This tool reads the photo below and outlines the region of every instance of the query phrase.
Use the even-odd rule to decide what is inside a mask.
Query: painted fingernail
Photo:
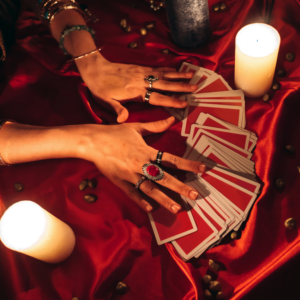
[[[178,205],[173,204],[171,207],[171,210],[175,213],[176,213],[182,208]]]
[[[202,163],[199,167],[199,171],[202,173],[205,172],[206,168],[207,167],[203,164]]]
[[[199,195],[197,191],[193,190],[192,189],[189,193],[189,195],[190,199],[195,200],[198,196]]]
[[[150,212],[152,209],[153,208],[149,205],[148,204],[145,208],[147,212]]]

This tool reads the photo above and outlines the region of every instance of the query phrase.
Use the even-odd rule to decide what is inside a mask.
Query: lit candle
[[[246,96],[253,98],[261,96],[270,89],[273,80],[277,59],[280,42],[279,32],[269,25],[260,23],[254,23],[256,24],[251,24],[244,27],[239,31],[236,37],[235,64],[235,84],[238,89],[242,89]]]
[[[7,247],[18,252],[20,252],[49,263],[57,263],[66,259],[72,252],[75,245],[75,236],[73,231],[68,225],[57,218],[32,201],[20,201],[9,207],[4,213],[0,222],[0,234],[3,244]]]

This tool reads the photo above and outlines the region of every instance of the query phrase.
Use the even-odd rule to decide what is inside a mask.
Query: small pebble
[[[216,298],[214,299],[220,300],[224,299],[224,295],[222,291],[220,291],[216,294]]]
[[[130,32],[131,30],[131,26],[127,26],[123,29],[127,32]]]
[[[159,5],[161,7],[163,7],[164,3],[163,5],[163,2],[160,2]]]
[[[226,9],[226,4],[225,3],[221,3],[220,6],[220,10],[222,10],[222,11]]]
[[[300,166],[297,166],[297,169],[300,175]]]
[[[208,263],[210,268],[215,271],[219,271],[219,265],[214,262],[213,260],[209,259]]]
[[[282,69],[278,69],[276,72],[276,76],[280,77],[284,77],[286,74],[286,73],[285,69],[281,68]]]
[[[211,298],[212,299],[213,298],[211,292],[209,290],[205,290],[205,292],[204,293],[207,298]]]
[[[220,282],[216,281],[210,281],[208,285],[209,290],[213,292],[217,292],[221,290],[222,288],[222,286]]]
[[[128,47],[131,48],[137,48],[137,43],[136,42],[132,42],[128,44]]]
[[[141,36],[142,35],[146,35],[147,33],[147,29],[145,28],[141,28],[140,31]]]
[[[156,25],[156,22],[154,21],[151,22],[146,25],[147,30],[148,29],[149,31],[149,29],[153,29]]]
[[[88,185],[88,181],[90,180],[87,179],[85,179],[81,181],[79,185],[79,190],[83,191]]]
[[[154,0],[150,0],[151,5],[153,2],[154,4]]]
[[[280,89],[281,86],[280,83],[277,82],[273,84],[272,88],[273,90],[277,90]]]
[[[293,62],[295,58],[295,54],[293,53],[288,53],[286,54],[286,58],[289,62]]]
[[[284,187],[285,183],[284,182],[281,178],[278,178],[275,182],[276,186],[279,188],[280,188]]]
[[[156,7],[155,5],[153,8],[154,11],[157,11],[158,9],[157,5]]]
[[[286,220],[284,224],[287,229],[295,229],[296,227],[296,220],[294,218],[290,218]]]
[[[263,96],[263,98],[262,98],[264,102],[268,102],[270,99],[270,95],[267,93],[266,92]]]
[[[85,195],[84,196],[84,200],[89,203],[92,203],[96,201],[97,200],[97,196],[93,194],[87,194]]]
[[[127,24],[127,20],[126,19],[122,19],[120,22],[120,24],[122,28],[126,28]]]
[[[23,184],[18,182],[16,183],[14,183],[14,187],[16,192],[21,192],[24,188]]]
[[[163,49],[161,52],[164,54],[169,54],[169,50],[167,49]]]
[[[215,12],[219,11],[220,8],[220,4],[219,3],[212,6],[212,7]]]
[[[212,279],[213,278],[209,275],[204,275],[202,279],[205,284],[209,283]]]
[[[295,154],[295,148],[291,145],[287,145],[285,148],[286,151],[291,154]]]
[[[118,283],[115,290],[117,294],[118,294],[122,295],[126,293],[128,288],[127,289],[127,285],[122,282],[118,282]]]
[[[88,180],[88,185],[89,187],[94,189],[95,188],[97,187],[97,180],[94,178],[90,180]]]
[[[150,7],[152,9],[154,9],[154,4],[151,4]]]
[[[238,238],[238,233],[234,231],[231,233],[231,239],[233,239],[233,240]]]

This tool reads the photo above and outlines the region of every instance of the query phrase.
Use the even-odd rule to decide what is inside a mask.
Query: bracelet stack
[[[71,9],[76,11],[81,14],[84,19],[85,19],[85,14],[81,9],[79,4],[74,0],[38,0],[37,11],[38,15],[43,22],[47,25],[50,26],[55,17],[62,11]]]

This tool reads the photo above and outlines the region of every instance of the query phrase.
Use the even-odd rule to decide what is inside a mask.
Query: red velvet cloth
[[[300,164],[299,120],[300,106],[299,96],[300,62],[300,0],[276,0],[269,23],[278,30],[282,38],[277,65],[286,69],[287,77],[274,79],[282,85],[267,104],[260,99],[246,99],[247,129],[254,131],[259,138],[253,159],[256,164],[256,172],[263,185],[262,192],[255,204],[238,240],[225,239],[222,244],[208,251],[198,259],[186,263],[181,260],[171,244],[157,246],[147,215],[98,171],[94,165],[88,162],[74,159],[41,161],[0,168],[0,202],[2,212],[12,204],[20,200],[33,200],[51,213],[71,226],[76,236],[75,250],[67,260],[59,264],[51,265],[12,251],[0,244],[0,298],[7,300],[52,300],[57,299],[70,300],[75,296],[82,300],[103,299],[145,300],[162,299],[183,300],[204,299],[204,291],[201,281],[202,276],[208,272],[208,258],[216,261],[222,266],[217,278],[222,284],[225,299],[291,299],[299,294],[298,288],[300,260],[299,255],[299,230],[286,231],[283,221],[294,216],[300,225],[300,209],[299,194],[300,176],[297,168]],[[227,10],[215,13],[210,9],[211,37],[207,45],[198,49],[184,50],[177,47],[172,43],[164,9],[154,12],[146,2],[134,0],[114,0],[108,1],[86,1],[91,11],[99,18],[99,22],[91,25],[96,30],[97,44],[103,48],[102,54],[111,61],[159,67],[166,66],[177,68],[185,61],[211,69],[219,73],[233,86],[235,37],[240,27],[253,22],[263,22],[271,1],[263,0],[227,0]],[[12,48],[5,65],[1,70],[0,97],[0,118],[11,118],[21,123],[46,126],[102,122],[115,122],[115,117],[95,104],[84,86],[74,66],[66,63],[66,59],[45,27],[29,12],[23,12],[18,20],[16,45]],[[147,137],[145,141],[155,148],[181,156],[185,149],[185,139],[180,136],[181,122],[177,123],[165,133]],[[168,114],[163,108],[134,103],[125,104],[131,113],[128,122],[140,121],[145,122],[166,118]],[[83,178],[97,178],[98,185],[95,191],[99,200],[92,204],[85,202],[83,196],[87,190],[79,192],[78,185]],[[145,36],[139,36],[139,28],[149,21],[154,20],[157,26]],[[126,283],[130,290],[120,297],[113,292],[118,280]],[[126,18],[133,29],[130,33],[124,33],[118,24],[122,18]],[[285,181],[285,188],[278,192],[273,182],[280,177]],[[296,155],[290,155],[283,149],[288,143],[296,148]],[[26,188],[18,194],[12,185],[16,182],[22,182]],[[294,52],[296,56],[294,63],[284,59],[287,52]],[[127,49],[127,43],[137,41],[138,49]],[[162,54],[161,49],[170,49],[170,54]],[[210,8],[217,1],[209,1]],[[132,7],[130,3],[135,3],[137,8]]]

